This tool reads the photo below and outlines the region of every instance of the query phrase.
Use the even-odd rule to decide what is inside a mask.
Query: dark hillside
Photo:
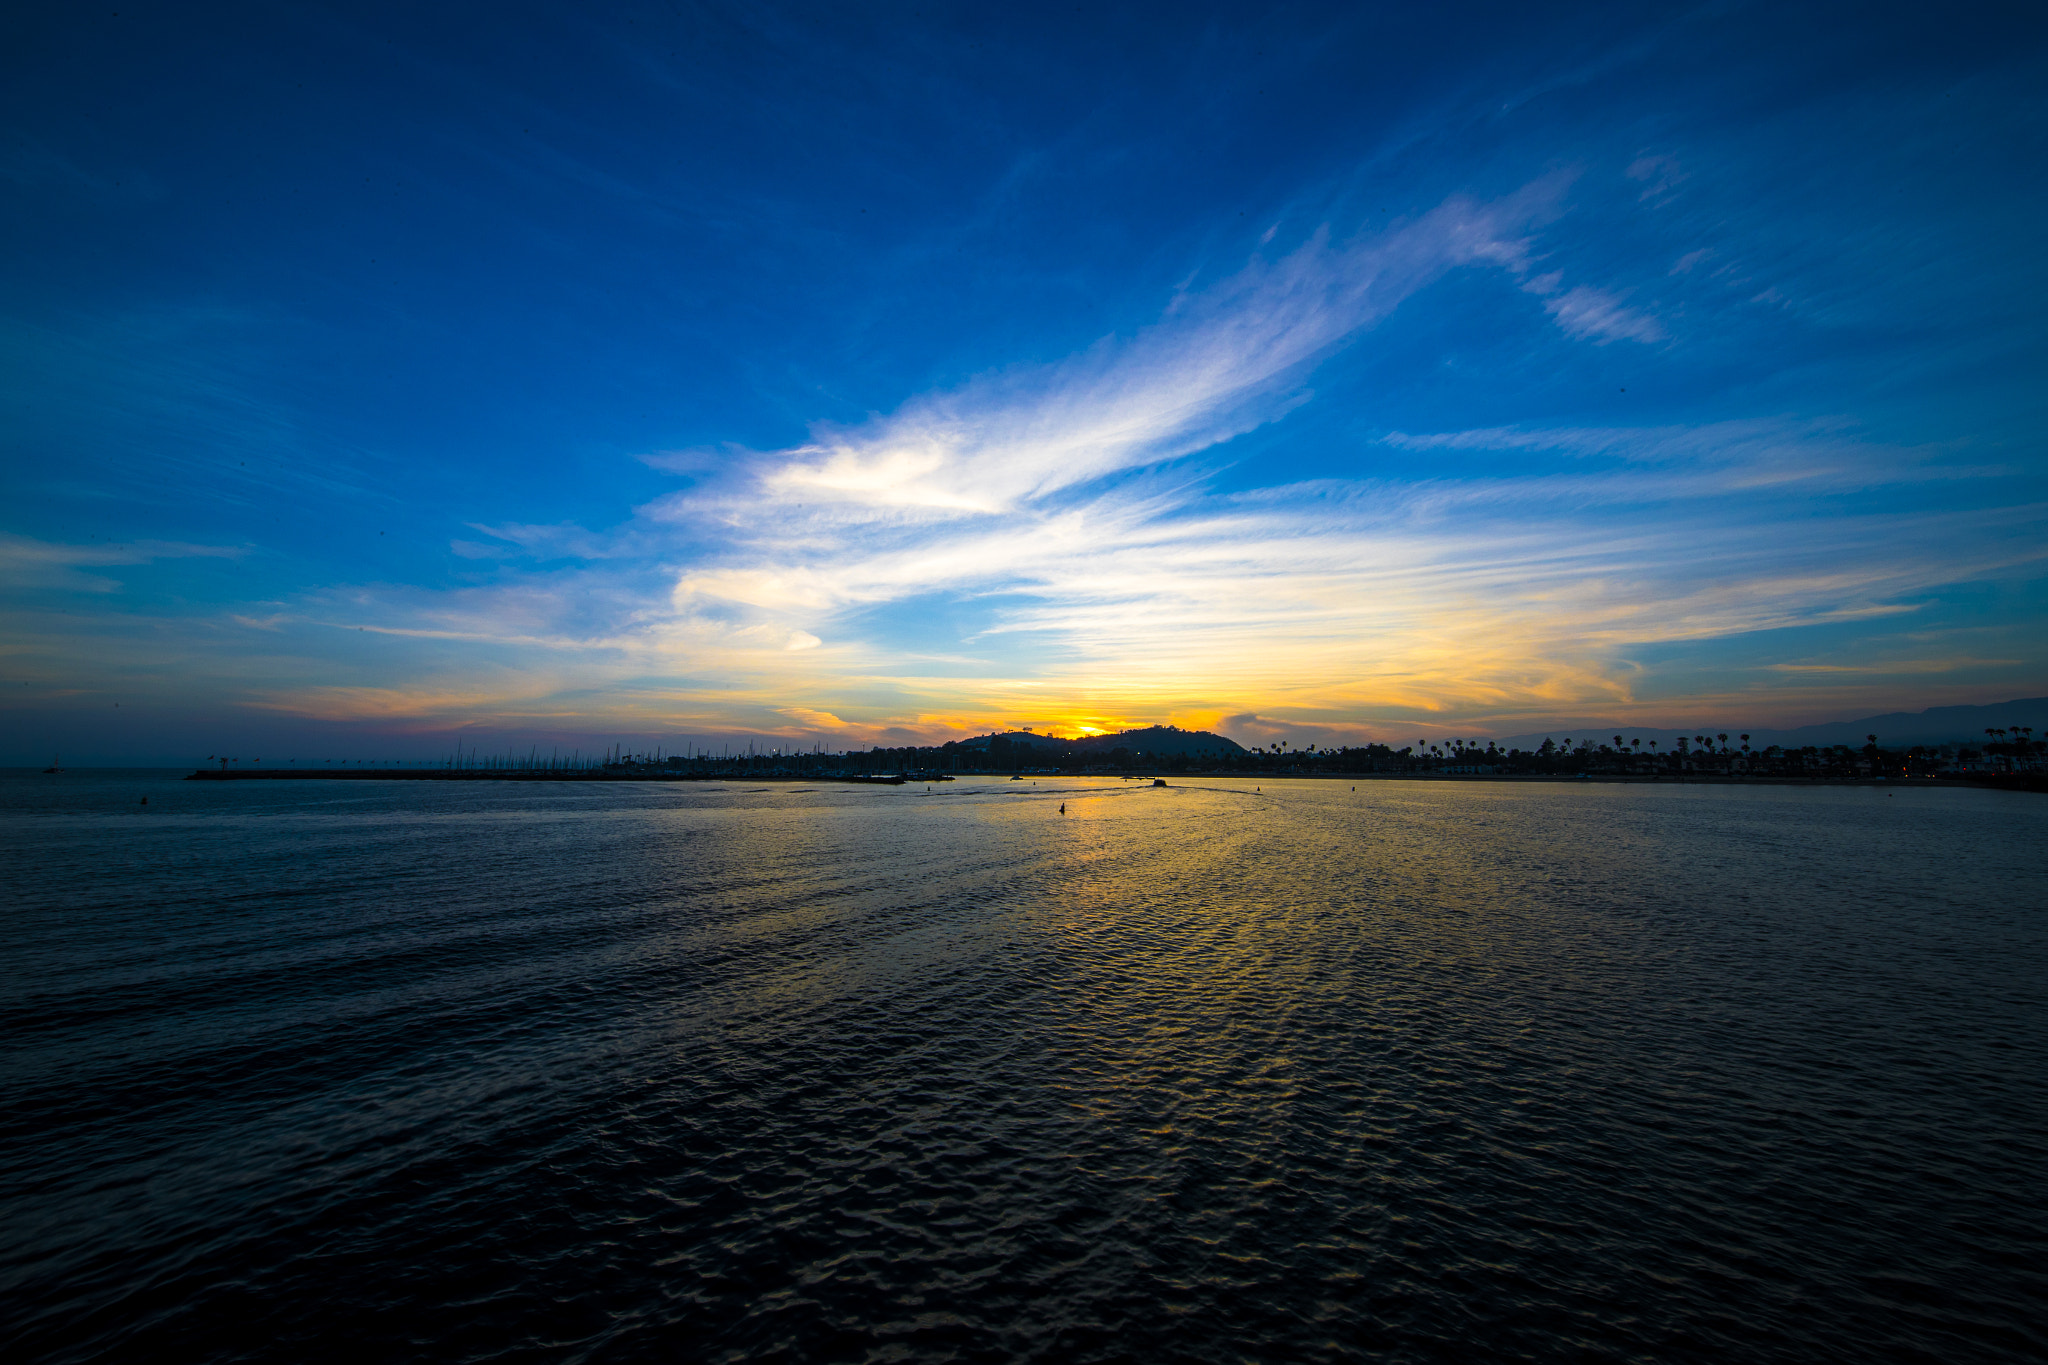
[[[1243,748],[1227,738],[1205,731],[1187,731],[1171,726],[1153,726],[1142,729],[1076,739],[1016,732],[981,737],[959,742],[956,749],[966,753],[987,753],[993,758],[1025,763],[1086,757],[1105,760],[1143,763],[1165,758],[1225,758],[1245,754]],[[1128,757],[1119,761],[1119,752]]]

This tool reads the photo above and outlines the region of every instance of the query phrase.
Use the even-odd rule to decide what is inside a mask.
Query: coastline
[[[1030,779],[1209,780],[1248,782],[1291,780],[1356,782],[1391,781],[1446,783],[1544,783],[1570,785],[1619,784],[1714,786],[1870,786],[1935,788],[1959,786],[2048,793],[2048,775],[2031,773],[1945,777],[1853,777],[1695,774],[1681,775],[1621,774],[1366,772],[1253,773],[1191,772],[1162,768],[1090,773],[1027,773]],[[187,774],[185,781],[291,780],[561,782],[752,783],[804,782],[893,786],[954,781],[958,777],[1007,778],[1016,775],[1005,771],[933,774],[708,773],[637,770],[362,769],[358,770],[282,769],[200,770]]]

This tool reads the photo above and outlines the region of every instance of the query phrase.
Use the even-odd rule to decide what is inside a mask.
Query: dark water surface
[[[0,1084],[0,1345],[8,1359],[1409,1361],[2041,1360],[2048,1289],[2048,798],[1983,791],[1317,782],[964,782],[921,788],[176,781],[158,773],[0,777]]]

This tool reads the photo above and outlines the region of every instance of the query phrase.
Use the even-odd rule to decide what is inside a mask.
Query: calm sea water
[[[2026,1360],[2048,1355],[2048,798],[1970,791],[1408,783],[983,781],[912,787],[177,782],[164,773],[0,777],[0,1083],[0,1346],[9,1358],[843,1361]]]

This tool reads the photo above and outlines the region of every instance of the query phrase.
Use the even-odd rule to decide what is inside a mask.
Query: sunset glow
[[[1287,28],[1129,31],[1148,61],[1056,24],[814,26],[798,44],[743,34],[656,57],[623,23],[559,15],[546,43],[580,58],[534,68],[516,50],[410,29],[401,73],[380,24],[189,33],[166,16],[48,42],[15,91],[7,303],[6,695],[18,762],[53,750],[165,755],[264,734],[346,747],[747,735],[833,746],[942,741],[1023,722],[1085,735],[1157,723],[1308,742],[1500,733],[1579,722],[1767,725],[2039,693],[2044,674],[2039,207],[2043,120],[2033,57],[1866,27],[1751,38],[1743,20],[1502,22],[1452,34],[1360,14]],[[167,133],[154,112],[172,87],[206,90]]]

